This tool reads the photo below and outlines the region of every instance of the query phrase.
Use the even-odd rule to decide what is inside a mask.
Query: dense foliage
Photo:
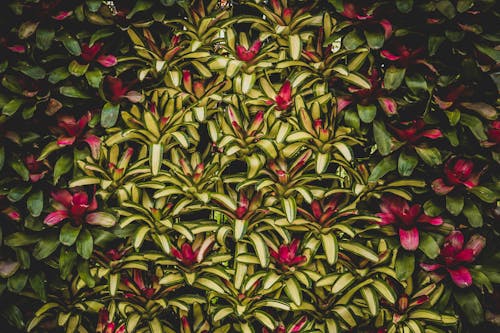
[[[0,24],[0,313],[3,332],[194,332],[454,332],[497,331],[500,324],[500,181],[500,121],[498,115],[499,14],[494,0],[298,1],[116,0],[10,0],[3,3]]]

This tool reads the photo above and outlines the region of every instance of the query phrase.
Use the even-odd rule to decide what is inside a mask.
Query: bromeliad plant
[[[494,303],[500,284],[499,225],[500,207],[498,89],[498,11],[491,0],[354,1],[250,0],[126,0],[114,1],[8,0],[0,18],[0,315],[5,332],[197,333],[388,332],[498,332],[499,305]]]

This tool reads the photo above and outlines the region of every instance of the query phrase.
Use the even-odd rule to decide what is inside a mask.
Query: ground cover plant
[[[288,332],[497,332],[500,325],[500,204],[500,121],[498,117],[498,8],[494,0],[299,1],[147,0],[11,0],[3,2],[0,23],[0,308],[1,332],[97,332],[101,333],[164,332]]]

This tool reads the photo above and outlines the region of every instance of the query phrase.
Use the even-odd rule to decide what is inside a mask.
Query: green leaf
[[[31,191],[32,187],[31,185],[20,185],[18,186],[12,187],[8,193],[7,197],[10,201],[15,202],[16,202],[22,199],[25,195]]]
[[[103,74],[100,69],[96,68],[94,68],[94,69],[86,71],[85,76],[86,79],[89,85],[94,88],[99,88],[100,85],[103,78]]]
[[[342,42],[344,46],[347,50],[353,50],[360,46],[364,43],[364,41],[359,35],[355,29],[346,34],[342,40]]]
[[[326,256],[328,264],[332,265],[337,262],[339,249],[338,248],[338,242],[336,237],[334,233],[329,233],[327,234],[321,234],[321,236],[322,246]]]
[[[152,0],[137,0],[135,3],[134,7],[132,9],[125,18],[130,19],[137,13],[140,12],[145,11],[151,8],[153,5],[154,4]]]
[[[467,219],[470,225],[475,228],[481,227],[483,224],[483,218],[481,212],[475,203],[474,203],[470,200],[466,200],[463,209],[463,213],[464,215]]]
[[[379,49],[383,46],[385,39],[384,34],[382,31],[378,31],[364,30],[364,34],[368,43],[369,47],[373,49]]]
[[[27,76],[36,80],[40,80],[45,78],[46,74],[45,70],[42,67],[38,66],[29,65],[25,65],[18,69],[24,74],[27,75]]]
[[[432,167],[437,166],[442,164],[442,159],[441,155],[440,150],[434,147],[421,147],[415,146],[415,150],[421,159],[427,164]]]
[[[69,77],[70,75],[66,67],[59,67],[50,72],[48,76],[48,81],[53,84],[55,84]]]
[[[384,122],[380,120],[375,120],[373,123],[373,129],[375,142],[377,145],[378,150],[382,156],[384,156],[388,155],[391,151],[391,137],[385,126]]]
[[[14,99],[13,99],[8,103],[3,106],[2,110],[2,114],[6,116],[11,116],[15,114],[19,109],[24,102],[24,100],[22,99],[16,98]]]
[[[22,270],[18,271],[12,276],[7,280],[7,286],[9,290],[15,293],[17,293],[21,292],[24,288],[28,280],[28,275],[26,271],[20,271]]]
[[[77,240],[76,241],[76,246],[77,252],[81,257],[85,259],[89,259],[92,253],[93,249],[93,239],[91,234],[87,229],[83,229],[78,236]]]
[[[404,78],[406,72],[405,68],[398,68],[394,66],[390,66],[385,72],[384,79],[384,87],[389,90],[394,90],[398,88],[401,84]]]
[[[1,316],[6,319],[6,320],[11,326],[15,327],[19,331],[24,331],[25,324],[23,318],[23,314],[19,307],[13,304],[6,304],[3,308],[2,306],[2,311]]]
[[[485,141],[489,138],[486,135],[483,124],[480,119],[474,116],[470,115],[466,113],[462,113],[461,116],[460,123],[464,126],[470,129],[470,130],[475,137],[480,141]]]
[[[82,261],[78,263],[77,268],[78,274],[79,276],[85,283],[89,288],[93,288],[95,285],[95,281],[91,274],[88,261]]]
[[[63,86],[59,88],[59,91],[62,95],[73,98],[89,99],[92,97],[91,96],[77,88],[73,86]]]
[[[397,169],[397,164],[395,156],[388,156],[384,158],[373,168],[373,169],[368,179],[368,181],[375,181],[386,175],[388,173]]]
[[[411,151],[403,150],[399,156],[398,161],[398,171],[401,176],[411,176],[415,168],[418,164],[418,157]]]
[[[299,285],[296,279],[294,278],[290,278],[286,280],[284,289],[287,296],[299,307],[302,303],[302,293]]]
[[[38,235],[33,235],[27,234],[20,232],[15,232],[15,233],[8,235],[5,239],[5,240],[4,244],[11,247],[17,247],[29,245],[36,243],[40,240],[40,236]]]
[[[46,258],[49,256],[56,250],[60,243],[57,234],[53,233],[43,236],[36,244],[32,252],[34,259],[41,260]]]
[[[377,109],[376,105],[369,105],[363,106],[365,105],[358,104],[357,107],[358,115],[362,122],[366,123],[370,123],[375,119],[376,115]]]
[[[469,189],[468,191],[476,196],[483,201],[489,203],[494,203],[499,199],[495,192],[484,186],[476,186],[474,187]]]
[[[457,303],[460,307],[463,313],[469,322],[473,325],[478,325],[484,321],[484,312],[481,303],[476,295],[472,289],[455,289],[453,295]]]
[[[89,64],[80,64],[78,61],[74,60],[68,65],[68,70],[70,74],[74,76],[79,77],[83,76],[86,72],[89,66]]]
[[[452,215],[457,216],[461,213],[464,206],[464,198],[462,195],[458,194],[452,195],[454,194],[450,194],[446,195],[446,208]]]
[[[408,13],[412,11],[414,1],[412,0],[396,0],[396,6],[399,11],[403,13]]]
[[[107,102],[104,106],[101,113],[101,125],[105,128],[109,128],[115,125],[116,122],[118,118],[120,106],[119,104],[113,104],[109,102]]]
[[[65,33],[60,37],[57,39],[62,42],[64,46],[72,56],[77,56],[81,55],[81,50],[79,42],[70,35],[67,33]]]
[[[413,252],[409,251],[399,248],[397,253],[395,265],[395,269],[398,280],[403,281],[408,279],[413,273],[415,265],[415,257]]]
[[[29,179],[29,171],[25,164],[23,162],[18,156],[15,156],[8,160],[9,166],[23,179],[21,180],[28,181]]]
[[[457,11],[461,13],[465,12],[473,6],[474,2],[473,0],[458,0],[457,5]]]
[[[61,229],[60,231],[59,238],[60,241],[63,245],[70,246],[74,244],[82,228],[81,225],[77,226],[74,226],[70,223],[66,223]]]
[[[59,261],[59,273],[62,279],[66,279],[72,271],[77,261],[77,253],[72,248],[62,247],[60,252]]]
[[[440,252],[440,248],[438,244],[434,238],[430,235],[424,232],[420,231],[419,234],[420,237],[419,248],[428,258],[433,259],[437,258]]]
[[[45,273],[43,272],[35,272],[34,274],[30,276],[29,281],[30,285],[35,292],[39,299],[43,300],[41,301],[46,301],[47,296],[46,293],[45,285],[46,281]]]
[[[449,19],[451,19],[456,15],[456,11],[454,6],[450,0],[440,0],[436,5],[436,7],[438,10],[440,12]]]
[[[50,47],[55,36],[55,32],[53,28],[49,27],[40,27],[36,32],[36,44],[38,48],[44,51],[47,51]]]
[[[44,200],[43,191],[42,193],[41,189],[30,194],[27,200],[27,207],[30,213],[33,217],[39,217],[43,209],[44,204]]]
[[[56,162],[54,167],[54,171],[53,175],[54,179],[54,184],[57,184],[60,177],[70,171],[73,165],[73,159],[71,155],[72,154],[65,154],[60,157]]]

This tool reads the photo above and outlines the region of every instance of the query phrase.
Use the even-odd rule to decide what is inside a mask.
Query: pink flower
[[[106,55],[100,54],[104,43],[100,42],[98,43],[94,43],[93,47],[88,45],[89,44],[83,43],[81,49],[82,49],[81,58],[85,64],[89,63],[95,60],[103,66],[106,67],[111,67],[117,64],[117,58],[112,55]]]
[[[488,129],[487,133],[488,139],[487,141],[481,143],[483,146],[488,148],[500,145],[500,120],[496,120],[491,123],[489,128]]]
[[[194,265],[194,264],[202,262],[205,257],[207,253],[212,247],[215,241],[215,237],[208,237],[202,241],[196,241],[191,245],[187,243],[183,243],[181,247],[180,251],[172,245],[171,249],[172,255],[176,257],[185,267],[189,267]]]
[[[126,277],[122,278],[122,283],[131,291],[124,294],[125,298],[137,298],[140,300],[144,301],[144,299],[153,299],[161,288],[158,281],[158,277],[149,273],[150,272],[144,272],[138,269],[132,269],[133,281]],[[145,275],[149,281],[145,281],[143,275]]]
[[[402,122],[398,124],[394,125],[390,125],[390,127],[400,141],[404,141],[414,145],[423,138],[435,139],[440,138],[443,136],[442,132],[438,129],[425,129],[426,123],[421,119],[417,119],[410,121],[406,122]]]
[[[380,206],[381,212],[376,215],[381,218],[379,225],[383,226],[388,225],[392,225],[398,230],[401,246],[408,251],[415,251],[419,245],[419,229],[423,227],[426,224],[435,226],[443,223],[442,217],[431,217],[422,212],[421,206],[417,204],[410,206],[408,202],[400,197],[391,195],[383,196]]]
[[[465,265],[473,262],[485,246],[486,240],[483,236],[477,235],[473,235],[465,245],[464,248],[464,237],[461,231],[454,231],[448,235],[442,248],[437,263],[428,264],[426,263],[421,263],[420,265],[425,271],[432,272],[432,276],[435,280],[440,281],[448,274],[456,285],[461,288],[472,286],[472,276],[469,270]]]
[[[270,248],[270,255],[275,259],[277,263],[286,268],[299,265],[305,262],[308,259],[303,255],[297,255],[297,251],[299,246],[300,240],[295,239],[288,245],[284,244],[280,245],[277,252]]]
[[[70,219],[75,225],[79,225],[90,218],[90,213],[94,211],[98,208],[96,199],[93,196],[90,201],[86,192],[77,192],[73,194],[66,190],[57,190],[51,193],[51,195],[54,201],[53,205],[57,210],[47,215],[43,222],[50,226],[52,226],[57,224],[66,219]]]
[[[464,158],[452,157],[444,164],[444,171],[445,177],[436,179],[432,183],[432,187],[435,193],[441,195],[445,195],[452,191],[457,186],[463,185],[467,188],[471,188],[477,186],[479,183],[479,178],[483,172],[474,172],[474,162]]]
[[[37,161],[36,157],[32,154],[28,154],[24,159],[25,164],[27,168],[29,171],[29,175],[30,181],[34,183],[37,182],[44,177],[47,172],[45,164],[41,161]]]
[[[103,308],[99,311],[98,318],[98,323],[96,329],[96,333],[125,333],[126,329],[126,328],[125,324],[121,324],[118,328],[116,328],[116,324],[109,319],[109,313],[107,309]]]
[[[375,18],[376,10],[372,10],[372,8],[370,8],[370,4],[363,1],[346,2],[343,3],[343,10],[340,14],[352,20],[356,20],[365,24],[370,25],[377,24],[381,26],[384,31],[384,38],[387,39],[392,35],[392,26],[391,22],[386,19],[381,19],[379,20]],[[387,13],[383,13],[384,16]]]
[[[262,44],[262,42],[258,39],[248,49],[241,45],[237,45],[236,48],[236,54],[239,59],[243,61],[248,62],[254,59],[259,52]]]
[[[373,69],[367,77],[372,88],[367,89],[363,89],[352,86],[348,88],[351,95],[337,97],[337,112],[341,111],[354,102],[361,105],[369,105],[378,102],[387,115],[392,115],[397,113],[397,104],[393,98],[387,97],[386,98],[387,92],[382,86],[383,80],[377,69]]]
[[[279,91],[274,100],[269,100],[265,103],[269,104],[267,105],[276,104],[276,109],[280,111],[284,111],[286,110],[291,106],[292,102],[292,94],[291,85],[290,81],[286,80],[283,84]]]
[[[70,146],[78,142],[84,142],[88,144],[91,150],[93,158],[97,158],[99,156],[100,142],[100,138],[94,135],[89,133],[85,133],[85,129],[92,116],[89,111],[78,120],[74,116],[66,115],[58,115],[58,122],[59,132],[63,132],[58,138],[56,143],[60,146]]]
[[[436,68],[424,59],[424,53],[425,49],[421,47],[416,49],[412,49],[406,45],[399,42],[393,42],[391,50],[387,49],[381,50],[380,55],[384,58],[397,64],[403,68],[407,68],[415,64],[421,64],[425,66],[434,73],[438,73],[437,72]]]
[[[114,77],[110,76],[106,76],[103,82],[103,88],[104,94],[109,101],[115,104],[119,104],[121,100],[126,99],[133,103],[137,103],[141,101],[143,97],[140,93],[130,89],[135,84],[136,80],[134,80],[126,84],[119,78]]]

